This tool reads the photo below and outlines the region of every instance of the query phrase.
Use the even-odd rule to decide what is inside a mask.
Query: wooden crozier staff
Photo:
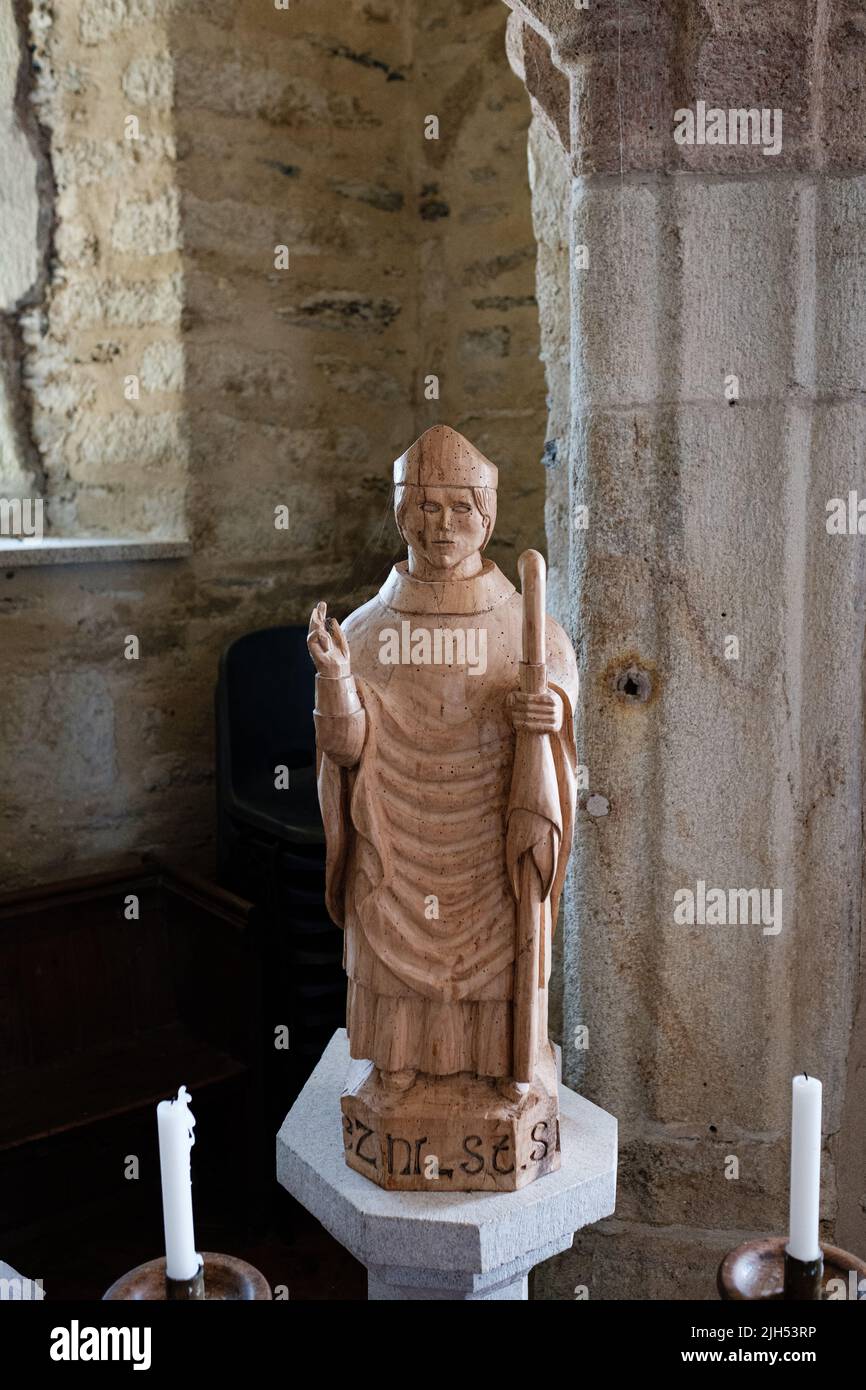
[[[550,899],[562,838],[562,820],[558,785],[549,734],[522,729],[517,732],[515,758],[507,817],[506,865],[517,903],[513,1022],[513,1079],[524,1093],[535,1077],[540,1042],[547,1046],[547,980],[549,973],[551,922]],[[545,629],[546,568],[544,559],[536,550],[523,551],[518,562],[523,602],[522,659],[520,666],[520,688],[524,693],[539,694],[548,690]]]

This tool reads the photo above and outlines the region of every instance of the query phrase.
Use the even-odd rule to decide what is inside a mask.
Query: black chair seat
[[[221,882],[256,904],[258,931],[265,962],[264,999],[265,1033],[288,1024],[291,1040],[289,1055],[274,1052],[269,1064],[269,1107],[280,1120],[334,1031],[345,1023],[346,984],[342,969],[343,939],[325,907],[325,842],[315,779],[314,669],[306,647],[307,629],[299,626],[261,629],[238,638],[222,654],[216,693],[217,741],[218,851]],[[277,769],[288,769],[288,787],[276,787]]]
[[[306,647],[306,630],[299,626],[264,628],[235,639],[221,655],[216,697],[219,814],[290,844],[320,842],[324,839],[316,789],[313,709],[315,697],[314,668]],[[288,770],[288,787],[277,788],[277,769]]]
[[[324,844],[324,834],[321,825],[311,825],[307,819],[286,814],[278,803],[271,809],[243,799],[237,799],[232,808],[233,813],[248,825],[266,835],[278,838],[289,837],[294,844]]]

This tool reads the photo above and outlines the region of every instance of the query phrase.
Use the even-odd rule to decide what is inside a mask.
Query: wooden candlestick
[[[152,1260],[133,1269],[116,1281],[103,1296],[103,1301],[199,1301],[267,1301],[272,1299],[271,1289],[261,1272],[246,1262],[230,1255],[211,1252],[202,1252],[203,1263],[196,1278],[190,1281],[170,1280],[165,1275],[165,1256]]]
[[[785,1249],[783,1257],[783,1300],[818,1300],[822,1298],[824,1263],[823,1254],[813,1261],[803,1261],[793,1256]]]
[[[200,1301],[206,1299],[204,1279],[204,1265],[202,1262],[193,1278],[188,1280],[172,1278],[165,1273],[166,1299],[170,1301]]]
[[[842,1281],[846,1299],[852,1296],[859,1300],[866,1300],[866,1262],[839,1247],[822,1245],[822,1260],[808,1263],[793,1259],[786,1250],[787,1237],[765,1237],[740,1245],[726,1255],[718,1269],[717,1284],[720,1297],[727,1301],[749,1301],[776,1300],[780,1301],[823,1300],[834,1296],[841,1297],[838,1284],[832,1281]]]

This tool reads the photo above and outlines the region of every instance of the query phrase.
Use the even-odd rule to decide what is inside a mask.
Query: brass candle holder
[[[817,1301],[832,1298],[836,1289],[827,1290],[833,1280],[841,1280],[846,1288],[845,1299],[853,1285],[853,1298],[866,1302],[866,1262],[850,1253],[832,1245],[821,1245],[822,1257],[814,1262],[803,1262],[792,1257],[786,1252],[787,1237],[765,1237],[742,1244],[727,1254],[719,1266],[717,1284],[720,1297],[726,1301]]]
[[[211,1252],[202,1252],[203,1263],[192,1280],[176,1280],[167,1277],[165,1257],[152,1260],[133,1269],[114,1282],[103,1296],[103,1301],[127,1300],[138,1301],[244,1301],[272,1300],[270,1285],[260,1271],[246,1262],[230,1255]]]

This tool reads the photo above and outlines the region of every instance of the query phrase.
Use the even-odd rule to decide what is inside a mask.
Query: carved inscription
[[[386,1131],[383,1144],[374,1130],[356,1117],[343,1113],[344,1145],[354,1156],[374,1169],[378,1169],[377,1155],[382,1154],[384,1172],[389,1177],[425,1176],[433,1183],[453,1176],[454,1168],[440,1166],[435,1150],[437,1144],[426,1134],[414,1138]],[[460,1151],[464,1156],[457,1166],[466,1176],[475,1177],[485,1173],[497,1179],[515,1172],[515,1157],[511,1133],[484,1136],[476,1133],[463,1135]],[[544,1163],[551,1150],[548,1120],[538,1120],[530,1131],[532,1146],[526,1166]]]
[[[370,1153],[370,1145],[366,1142],[371,1139],[375,1143],[374,1131],[355,1118],[354,1120],[344,1113],[343,1119],[344,1145],[363,1161],[371,1165],[375,1170],[378,1166],[375,1152]]]

